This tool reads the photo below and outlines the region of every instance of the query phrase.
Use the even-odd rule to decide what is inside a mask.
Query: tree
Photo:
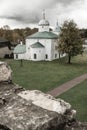
[[[84,43],[82,39],[81,38],[79,31],[79,29],[78,29],[76,24],[75,24],[73,20],[69,21],[65,21],[61,29],[61,34],[60,32],[59,39],[58,44],[59,44],[58,48],[59,52],[60,53],[64,54],[65,52],[68,56],[68,62],[70,65],[71,61],[72,56],[76,56],[76,55],[84,53],[83,52],[83,43]]]
[[[6,25],[4,25],[3,28],[5,30],[10,30],[10,26]]]

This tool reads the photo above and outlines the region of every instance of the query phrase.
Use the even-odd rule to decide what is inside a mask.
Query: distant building
[[[84,50],[85,51],[87,51],[87,37],[84,41],[84,46],[83,44]]]
[[[60,26],[59,28],[58,23],[57,21],[56,26],[54,30],[55,31],[48,31],[50,30],[49,28],[50,24],[48,20],[45,19],[45,14],[43,11],[43,18],[44,19],[40,20],[39,25],[39,31],[32,35],[31,35],[26,38],[26,43],[25,45],[21,43],[22,44],[17,45],[14,50],[14,59],[23,59],[37,61],[45,60],[47,61],[51,61],[55,59],[59,59],[57,58],[62,57],[65,55],[60,55],[58,51],[58,36],[60,32]]]
[[[12,52],[11,48],[11,44],[9,40],[8,42],[8,40],[1,37],[0,38],[0,58],[6,58],[7,56],[7,58],[11,57]]]

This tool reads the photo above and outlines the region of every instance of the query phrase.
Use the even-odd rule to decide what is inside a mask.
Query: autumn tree
[[[12,32],[9,26],[8,25],[4,25],[1,29],[0,27],[0,37],[2,37],[10,41],[12,41]]]
[[[74,55],[75,56],[79,54],[82,54],[83,50],[83,40],[82,40],[80,35],[79,30],[77,27],[77,26],[74,22],[73,20],[69,21],[65,21],[62,27],[61,28],[61,32],[59,38],[58,44],[59,44],[58,48],[59,52],[63,54],[66,53],[68,56],[68,63],[70,64],[71,63],[71,59]]]
[[[22,29],[16,28],[18,29],[12,29],[14,30],[10,29],[11,28],[7,25],[5,25],[1,28],[0,29],[0,37],[2,37],[12,42],[19,43],[21,40],[24,44],[25,43],[26,37],[38,31],[38,29],[36,28],[30,29],[32,28],[27,27]]]

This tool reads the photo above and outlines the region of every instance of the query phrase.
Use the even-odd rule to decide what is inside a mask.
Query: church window
[[[48,59],[48,55],[46,53],[45,58]]]
[[[57,54],[55,54],[55,58],[57,58]]]
[[[36,53],[35,55],[34,53],[34,59],[38,58],[37,57]]]
[[[16,59],[18,59],[18,54],[16,54]]]
[[[58,46],[55,46],[55,50],[58,50]]]

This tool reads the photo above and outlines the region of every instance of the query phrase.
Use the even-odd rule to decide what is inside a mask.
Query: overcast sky
[[[2,27],[4,25],[8,25],[12,28],[23,27],[35,27],[38,23],[39,21],[42,17],[42,13],[43,9],[45,9],[46,15],[46,19],[48,19],[50,23],[51,26],[54,26],[56,22],[57,18],[60,26],[64,21],[68,19],[72,19],[77,23],[78,27],[83,28],[87,28],[87,0],[0,0],[0,27]]]

